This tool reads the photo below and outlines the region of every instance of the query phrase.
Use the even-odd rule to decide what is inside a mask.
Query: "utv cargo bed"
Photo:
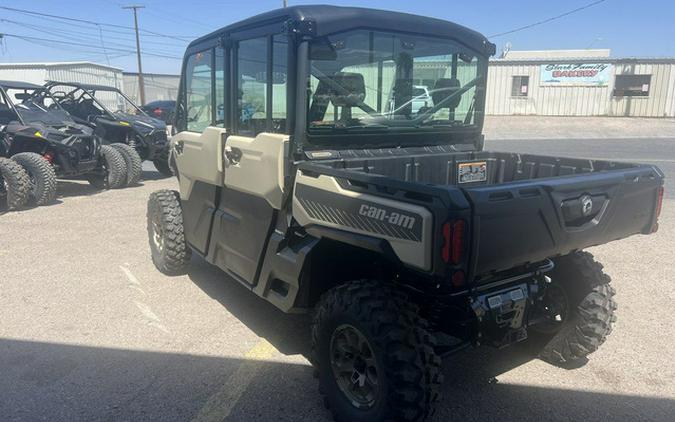
[[[549,258],[640,233],[646,234],[655,230],[655,208],[663,180],[661,172],[655,166],[618,162],[486,151],[478,152],[457,152],[445,147],[428,147],[421,149],[397,149],[331,152],[333,159],[315,162],[305,168],[321,173],[322,169],[356,184],[367,182],[384,192],[396,185],[410,192],[422,191],[420,184],[431,187],[447,189],[451,196],[460,192],[468,200],[471,218],[469,222],[471,259],[470,272],[473,276],[482,276]],[[455,209],[450,214],[462,215],[465,210]],[[362,178],[363,173],[374,177]],[[435,227],[444,222],[434,222]]]

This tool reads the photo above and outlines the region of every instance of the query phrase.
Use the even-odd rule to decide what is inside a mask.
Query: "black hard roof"
[[[48,81],[47,85],[57,85],[55,86],[61,85],[70,86],[80,88],[89,91],[119,91],[119,89],[115,87],[109,86],[104,85],[90,84],[75,82]]]
[[[366,28],[384,30],[391,30],[443,37],[454,38],[471,48],[479,52],[490,55],[494,54],[494,45],[487,40],[483,35],[475,31],[454,23],[440,19],[404,13],[365,8],[322,5],[302,5],[274,10],[231,24],[198,39],[192,42],[188,48],[220,34],[243,30],[268,23],[290,21],[313,21],[316,37],[351,29],[360,28]]]
[[[42,86],[26,82],[18,81],[14,81],[0,80],[0,86],[7,89],[42,89]]]

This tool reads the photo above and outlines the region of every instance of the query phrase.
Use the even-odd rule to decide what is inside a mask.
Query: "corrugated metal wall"
[[[46,77],[46,69],[44,66],[40,67],[36,67],[33,65],[9,64],[0,64],[0,80],[19,81],[37,84],[43,84]]]
[[[635,60],[616,60],[612,61],[591,59],[583,63],[610,63],[613,67],[613,75],[607,86],[549,86],[541,84],[540,67],[545,62],[539,61],[525,61],[521,62],[496,60],[491,61],[488,73],[486,115],[535,115],[558,116],[623,116],[646,117],[675,117],[675,60],[657,60],[652,62]],[[648,97],[613,97],[615,75],[632,74],[652,75]],[[511,97],[511,91],[514,76],[529,76],[528,96],[524,97]],[[561,63],[571,63],[567,59]]]

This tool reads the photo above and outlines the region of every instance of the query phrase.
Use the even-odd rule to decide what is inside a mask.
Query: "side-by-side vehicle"
[[[158,171],[165,176],[172,175],[168,163],[168,152],[167,129],[166,123],[158,118],[149,116],[116,87],[70,82],[48,82],[45,86],[60,105],[67,111],[81,124],[86,125],[94,129],[94,133],[100,137],[105,144],[125,144],[135,149],[142,160],[152,161]],[[138,179],[141,175],[141,162],[134,161],[131,177]]]
[[[496,48],[483,35],[454,23],[413,15],[368,9],[325,6],[298,6],[269,12],[226,27],[191,42],[185,54],[169,160],[179,181],[179,191],[164,190],[151,194],[148,205],[148,233],[152,258],[159,271],[173,275],[187,271],[193,252],[284,312],[311,312],[312,363],[316,366],[322,395],[338,421],[426,420],[432,414],[442,380],[441,358],[468,346],[488,345],[501,348],[521,341],[540,346],[539,357],[560,365],[583,360],[604,342],[615,320],[615,293],[601,264],[583,249],[638,234],[655,233],[663,195],[664,174],[653,165],[483,150],[483,128],[488,60]]]
[[[63,110],[44,87],[30,83],[11,81],[0,81],[0,156],[10,158],[20,164],[27,172],[30,178],[30,201],[37,205],[47,204],[53,200],[56,194],[56,178],[86,178],[93,185],[100,188],[114,188],[123,186],[126,176],[126,167],[123,156],[114,148],[103,145],[90,128],[75,122],[67,112]]]

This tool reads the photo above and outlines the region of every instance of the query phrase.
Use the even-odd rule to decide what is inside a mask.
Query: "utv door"
[[[233,34],[232,92],[238,93],[230,104],[233,111],[231,124],[234,133],[226,137],[223,156],[224,186],[214,221],[208,260],[222,268],[250,286],[255,284],[277,211],[282,206],[289,135],[271,132],[285,128],[286,100],[285,85],[279,84],[273,86],[272,67],[277,75],[284,74],[276,79],[285,81],[286,71],[287,42],[269,34],[252,34],[249,30],[249,34]]]
[[[178,101],[179,113],[177,117],[177,126],[180,132],[173,136],[171,142],[171,152],[177,167],[184,221],[185,235],[189,245],[205,256],[208,251],[209,236],[217,203],[217,194],[223,183],[223,172],[221,154],[226,133],[222,121],[218,122],[214,109],[223,102],[224,88],[220,95],[215,95],[217,85],[223,85],[224,78],[223,67],[224,59],[222,49],[204,48],[189,55],[185,62],[181,93]]]

